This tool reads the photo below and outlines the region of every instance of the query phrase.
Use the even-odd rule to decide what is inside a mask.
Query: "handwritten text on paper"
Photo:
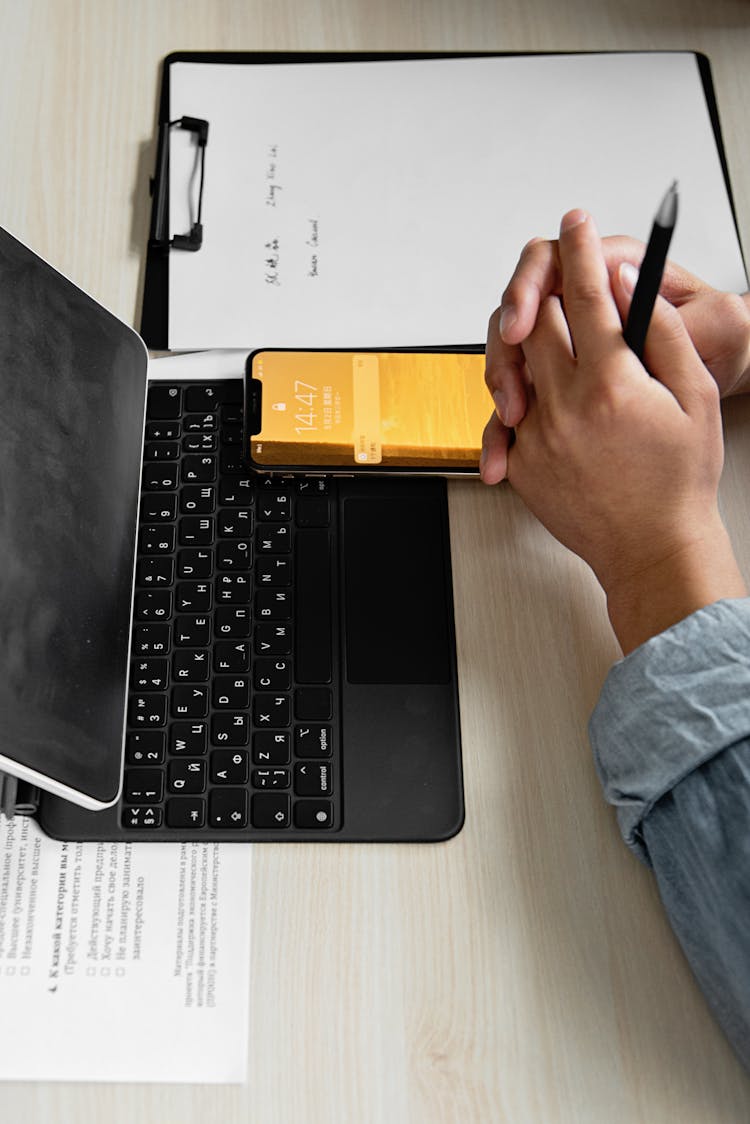
[[[279,180],[279,145],[271,144],[266,149],[265,206],[275,211],[283,212],[283,196],[284,186]],[[306,248],[301,259],[304,263],[304,275],[308,278],[319,278],[319,268],[320,222],[319,218],[308,218],[304,226],[303,243]],[[266,236],[263,246],[264,281],[268,286],[280,287],[282,280],[281,253],[281,239],[276,229]],[[299,257],[295,247],[288,247],[288,261]],[[282,223],[284,217],[281,212],[278,216],[278,226]]]

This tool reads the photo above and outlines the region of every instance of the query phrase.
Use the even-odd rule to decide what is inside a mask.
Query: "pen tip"
[[[666,228],[673,228],[676,222],[678,194],[677,189],[678,181],[674,180],[663,198],[654,221],[659,225]]]

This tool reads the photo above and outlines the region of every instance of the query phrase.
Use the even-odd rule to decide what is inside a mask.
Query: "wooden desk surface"
[[[457,838],[441,846],[261,846],[255,851],[250,1078],[245,1087],[7,1085],[0,1087],[0,1119],[30,1124],[143,1122],[297,1124],[601,1124],[735,1124],[750,1119],[750,1083],[714,1024],[662,913],[652,876],[624,848],[595,776],[585,726],[608,666],[618,655],[596,584],[586,568],[551,540],[508,489],[462,483],[450,485],[467,803],[466,827]],[[712,60],[741,233],[750,249],[750,5],[742,0],[603,0],[495,0],[380,0],[274,0],[0,0],[0,221],[129,323],[137,323],[142,282],[159,60],[174,49],[697,49]],[[726,408],[727,455],[722,497],[728,523],[750,579],[750,397]]]

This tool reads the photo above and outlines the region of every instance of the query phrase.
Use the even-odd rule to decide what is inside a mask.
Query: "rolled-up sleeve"
[[[653,869],[667,913],[706,997],[745,1065],[750,1069],[750,599],[720,601],[697,612],[639,647],[611,669],[588,727],[595,761],[607,801],[615,806],[621,831],[627,844]]]

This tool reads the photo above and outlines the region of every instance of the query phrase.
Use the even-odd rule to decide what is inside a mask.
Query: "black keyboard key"
[[[168,663],[167,659],[151,658],[134,661],[131,666],[130,688],[139,691],[163,691],[167,688],[168,672]]]
[[[166,385],[151,385],[148,392],[146,416],[150,420],[179,419],[181,414],[181,395],[180,388]]]
[[[251,549],[249,543],[241,541],[235,542],[229,542],[221,541],[217,547],[217,569],[225,571],[247,570],[251,562]]]
[[[178,465],[151,462],[144,465],[142,477],[143,492],[176,490],[178,478]]]
[[[253,827],[261,829],[283,829],[290,826],[290,799],[288,794],[280,793],[264,792],[253,796],[251,816]]]
[[[255,606],[256,616],[259,621],[268,620],[272,621],[279,620],[287,620],[291,618],[292,602],[291,592],[287,590],[278,590],[262,589],[257,592],[255,599]]]
[[[234,710],[243,710],[250,706],[250,680],[242,676],[217,676],[214,681],[214,707],[228,707]]]
[[[211,745],[222,747],[242,747],[247,746],[249,739],[249,720],[247,714],[228,713],[213,714],[211,721]]]
[[[181,430],[180,421],[165,421],[163,422],[151,422],[146,424],[145,431],[145,441],[172,441],[179,438]]]
[[[206,647],[210,644],[211,634],[210,618],[206,616],[191,616],[185,615],[175,617],[174,638],[176,646],[185,647]]]
[[[160,802],[163,796],[163,775],[161,770],[148,768],[142,769],[126,769],[124,781],[124,799],[126,803],[147,804]]]
[[[141,592],[136,594],[134,608],[134,620],[141,621],[166,620],[171,616],[172,596],[169,590]]]
[[[180,510],[182,514],[199,515],[211,514],[215,507],[215,486],[211,484],[184,485],[180,492]]]
[[[249,671],[250,665],[250,652],[248,643],[241,641],[234,642],[224,641],[217,641],[214,645],[214,671],[222,673],[240,673]]]
[[[248,541],[252,531],[252,511],[248,508],[232,508],[220,510],[218,521],[218,536],[224,538],[233,538]]]
[[[205,754],[207,749],[207,722],[174,722],[170,728],[169,737],[170,741],[169,748],[171,754],[194,756]]]
[[[332,708],[333,704],[331,691],[327,688],[312,688],[308,687],[296,690],[294,703],[295,717],[299,720],[318,722],[325,722],[332,718]]]
[[[225,396],[223,386],[219,385],[197,385],[186,388],[185,393],[185,411],[193,413],[208,411],[215,412],[219,407]]]
[[[230,426],[242,426],[243,422],[243,413],[242,409],[243,393],[243,389],[241,379],[235,386],[228,390],[221,411],[221,419],[224,424]]]
[[[289,726],[291,722],[291,701],[288,695],[277,695],[263,692],[254,694],[253,701],[253,724],[260,729],[267,728],[275,729]]]
[[[297,828],[306,830],[331,828],[333,824],[333,804],[327,800],[299,800],[295,802],[294,813],[294,821]]]
[[[249,774],[249,756],[246,750],[219,750],[214,751],[211,755],[211,766],[210,779],[213,784],[224,785],[242,785],[247,783]]]
[[[122,826],[127,829],[150,829],[159,827],[162,822],[162,809],[157,806],[143,806],[136,805],[124,807],[122,817]]]
[[[211,583],[206,581],[186,582],[177,583],[176,598],[176,608],[179,613],[195,613],[204,614],[211,608],[212,594]]]
[[[296,763],[294,773],[294,783],[295,793],[300,796],[331,796],[333,789],[332,764],[328,761],[306,761]]]
[[[327,477],[300,477],[295,482],[296,491],[301,496],[324,496],[329,494],[329,481]]]
[[[288,554],[291,550],[292,544],[291,527],[286,524],[265,524],[258,527],[256,535],[256,548],[259,555],[277,554]]]
[[[324,498],[300,497],[295,508],[295,520],[298,527],[303,528],[324,528],[328,526],[330,521],[330,514],[328,501]]]
[[[255,580],[257,588],[283,588],[291,586],[291,563],[288,558],[277,557],[275,558],[259,558],[255,567]]]
[[[142,496],[140,514],[141,522],[146,524],[173,521],[176,517],[177,497],[168,493],[150,493]]]
[[[173,676],[176,683],[206,682],[209,678],[210,666],[210,653],[204,649],[185,648],[176,651],[173,657]]]
[[[216,477],[216,458],[212,456],[187,455],[183,459],[181,465],[182,481],[189,484],[204,483],[212,483]]]
[[[328,532],[318,529],[298,531],[295,540],[296,597],[295,602],[295,673],[298,682],[305,684],[328,684],[332,678],[331,577],[330,541]]]
[[[203,827],[205,823],[206,808],[204,798],[193,796],[186,796],[182,797],[171,797],[166,804],[166,822],[169,827],[179,829],[197,829]]]
[[[159,765],[163,763],[165,758],[165,735],[163,731],[155,730],[144,730],[138,732],[128,733],[126,741],[126,763],[130,765]]]
[[[288,522],[291,518],[291,510],[292,496],[290,491],[281,489],[276,491],[262,492],[258,500],[257,514],[259,522],[269,522],[273,523]]]
[[[197,547],[210,545],[214,537],[214,519],[210,516],[184,516],[179,521],[179,541],[181,546]]]
[[[169,586],[172,582],[174,574],[174,568],[172,559],[166,555],[140,559],[137,566],[136,575],[136,585],[141,586],[159,588]]]
[[[256,732],[253,736],[253,762],[257,765],[283,765],[290,762],[290,734],[286,732],[266,730]]]
[[[240,446],[242,443],[242,427],[239,425],[222,425],[221,430],[221,441],[223,446]]]
[[[241,788],[218,788],[211,791],[209,799],[209,822],[212,827],[221,828],[243,828],[247,826],[248,820],[248,800],[246,790]]]
[[[178,460],[180,455],[180,447],[178,442],[146,442],[144,446],[144,460],[161,462]]]
[[[186,434],[205,433],[210,433],[216,431],[218,427],[218,418],[216,413],[212,411],[199,414],[190,414],[185,416],[183,420],[183,429]]]
[[[230,446],[221,452],[220,457],[221,472],[223,476],[233,476],[231,475],[243,476],[247,473],[248,465],[246,460],[242,454],[242,447]]]
[[[247,708],[250,704],[250,682],[248,678],[244,677],[219,675],[215,677],[213,684],[213,705],[218,708],[230,708],[234,710],[241,710]]]
[[[252,501],[255,489],[255,477],[245,477],[241,479],[221,480],[219,486],[219,504],[230,506],[244,506]]]
[[[192,548],[178,551],[178,578],[208,579],[212,576],[213,566],[213,556],[210,549]]]
[[[150,555],[168,554],[173,552],[175,547],[175,527],[167,524],[147,525],[141,528],[139,539],[139,549],[141,554]]]
[[[206,687],[191,685],[174,686],[172,693],[172,712],[174,717],[184,719],[201,718],[206,716],[208,712],[208,691]]]
[[[232,639],[243,639],[249,637],[251,624],[249,609],[240,607],[218,607],[215,614],[215,633],[217,637]]]
[[[291,687],[291,660],[283,658],[270,659],[266,658],[260,658],[255,661],[254,668],[254,687],[260,691],[288,691]]]
[[[137,625],[134,630],[132,652],[133,656],[159,655],[168,652],[170,643],[170,627],[167,623]]]
[[[290,773],[288,769],[255,769],[252,775],[252,784],[254,788],[261,789],[289,789],[291,782]]]
[[[292,638],[291,636],[292,630],[290,625],[286,623],[273,623],[269,622],[256,625],[254,632],[254,643],[256,654],[263,656],[286,655],[291,653]]]
[[[238,605],[249,604],[251,597],[251,581],[248,573],[221,573],[216,580],[216,593],[217,603],[223,605]]]
[[[170,762],[167,777],[167,788],[169,792],[184,795],[195,795],[203,793],[206,787],[206,761],[181,758]]]
[[[182,445],[183,451],[187,453],[213,453],[217,452],[218,438],[216,433],[192,433],[187,435],[183,438]]]
[[[332,753],[332,729],[329,725],[311,724],[305,724],[294,728],[294,746],[296,756],[300,757],[315,758],[330,757]]]
[[[269,492],[279,489],[288,489],[288,481],[272,475],[256,474],[256,480],[258,495],[262,496]]]
[[[137,728],[142,727],[147,728],[160,727],[166,725],[167,709],[167,699],[166,695],[150,693],[131,695],[128,708],[129,724]]]

